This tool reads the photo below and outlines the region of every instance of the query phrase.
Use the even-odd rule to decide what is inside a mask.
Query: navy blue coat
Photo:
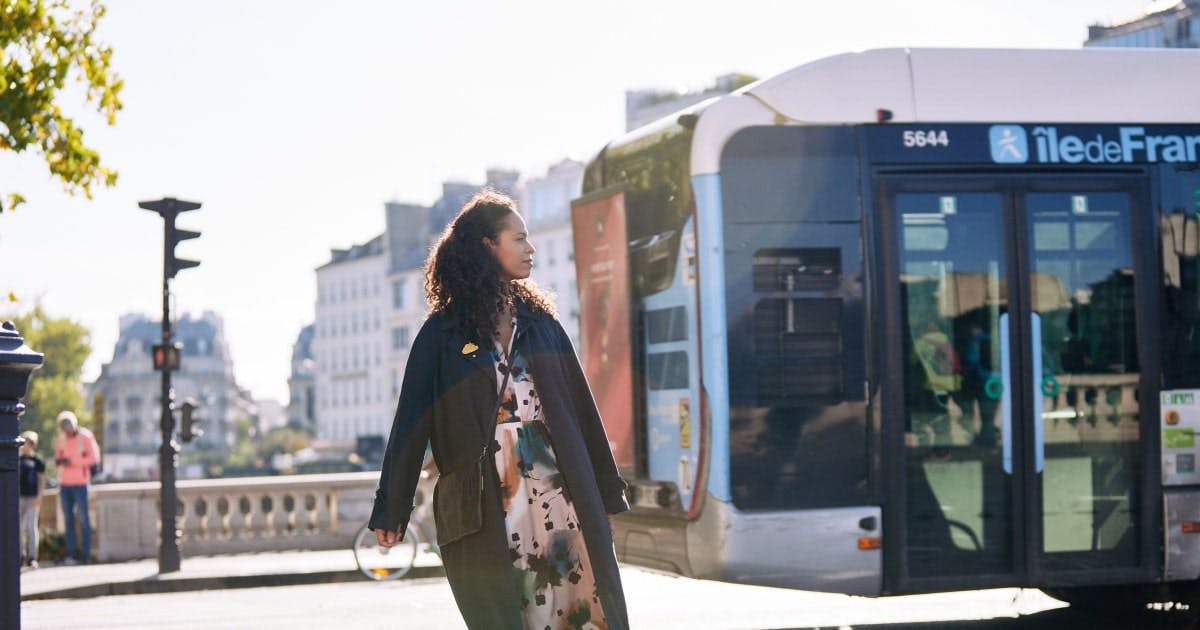
[[[404,533],[413,507],[413,500],[427,444],[431,445],[434,461],[443,473],[472,470],[485,440],[493,442],[497,396],[496,372],[488,350],[490,342],[462,337],[444,314],[434,313],[424,323],[412,344],[369,527]],[[529,361],[529,370],[538,392],[558,463],[582,529],[604,611],[611,628],[628,628],[628,618],[607,515],[626,511],[625,483],[619,476],[601,420],[570,340],[558,320],[517,303],[518,323],[513,344]],[[442,546],[443,563],[453,594],[469,628],[521,628],[518,593],[514,581],[495,465],[487,465],[483,485],[483,530]],[[478,497],[442,497],[441,501],[479,501]]]

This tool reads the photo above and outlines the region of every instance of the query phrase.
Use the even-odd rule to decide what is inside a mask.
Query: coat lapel
[[[493,385],[493,392],[498,386],[497,375],[491,355],[491,341],[485,341],[466,338],[458,331],[454,329],[453,322],[448,319],[442,326],[446,331],[447,346],[446,350],[447,354],[457,357],[473,367],[487,373]],[[518,324],[513,336],[518,341],[538,317],[523,301],[516,301]]]
[[[514,337],[520,337],[533,323],[535,316],[532,310],[521,300],[516,301],[517,319],[517,327],[514,333]]]
[[[448,329],[447,340],[447,354],[453,356],[490,375],[492,382],[496,383],[495,369],[490,354],[490,346],[486,345],[483,341],[465,338],[459,332],[455,330],[452,323],[448,322],[444,326]]]

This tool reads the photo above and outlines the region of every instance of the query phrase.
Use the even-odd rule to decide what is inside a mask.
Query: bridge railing
[[[379,472],[366,472],[177,481],[179,507],[177,523],[181,533],[180,546],[183,556],[282,550],[316,550],[349,548],[356,533],[369,519]],[[159,482],[93,484],[88,498],[93,528],[93,556],[103,562],[156,557],[159,545]],[[64,531],[64,523],[58,508],[58,492],[51,488],[43,499],[42,524]]]

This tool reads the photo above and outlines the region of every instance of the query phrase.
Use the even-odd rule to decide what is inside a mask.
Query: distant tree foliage
[[[259,447],[259,455],[267,459],[277,454],[293,454],[310,446],[313,437],[306,431],[289,427],[276,427],[269,430]]]
[[[84,426],[91,426],[91,416],[85,404],[82,388],[82,371],[84,363],[91,353],[90,334],[86,327],[69,319],[50,317],[39,305],[24,315],[4,317],[4,321],[12,321],[30,348],[45,355],[43,366],[33,372],[24,401],[26,410],[19,423],[20,431],[33,430],[39,434],[38,452],[47,462],[51,462],[57,428],[56,417],[63,410],[74,411]]]
[[[58,101],[69,75],[84,85],[86,100],[113,125],[122,106],[119,95],[124,83],[110,67],[112,48],[94,39],[95,29],[107,10],[98,0],[91,0],[87,9],[72,9],[68,0],[0,0],[0,149],[20,153],[31,148],[45,159],[51,173],[61,181],[69,195],[82,193],[90,199],[94,185],[114,186],[118,174],[101,164],[98,152],[84,144],[82,129],[63,113]],[[26,200],[18,191],[0,189],[0,212],[13,210]]]

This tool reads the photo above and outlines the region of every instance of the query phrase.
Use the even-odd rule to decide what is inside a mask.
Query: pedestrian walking
[[[22,566],[38,568],[39,530],[38,524],[40,504],[45,486],[45,462],[35,453],[39,438],[35,431],[25,431],[20,436],[25,440],[19,451],[19,496],[20,550]]]
[[[99,447],[91,431],[79,425],[76,415],[70,411],[63,411],[58,416],[59,431],[55,451],[55,461],[59,476],[59,491],[65,526],[66,557],[64,561],[69,564],[79,561],[85,563],[90,562],[91,534],[88,494],[93,471],[98,467],[101,457]],[[80,555],[76,555],[76,518],[78,518],[82,546]]]
[[[446,229],[425,263],[425,285],[430,311],[411,348],[370,523],[382,547],[395,544],[407,525],[427,443],[441,473],[434,491],[434,516],[446,574],[462,616],[470,628],[504,629],[585,627],[627,629],[628,619],[608,515],[628,510],[624,481],[619,476],[601,420],[574,350],[556,315],[552,299],[529,280],[535,248],[512,199],[486,191],[470,200]]]

